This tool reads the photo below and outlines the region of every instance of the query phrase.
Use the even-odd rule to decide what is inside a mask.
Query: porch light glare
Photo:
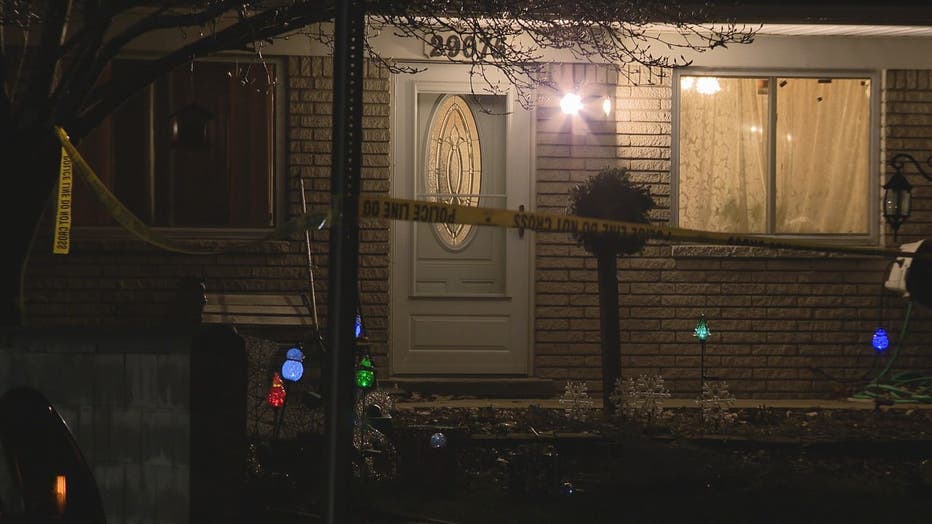
[[[607,97],[603,99],[602,104],[602,109],[605,116],[609,116],[612,110],[612,102],[610,98]]]
[[[885,351],[889,346],[889,339],[887,333],[884,328],[877,328],[874,333],[872,337],[872,347],[879,353]]]
[[[581,97],[574,93],[569,93],[564,95],[560,102],[561,112],[568,115],[578,115],[582,108],[582,101]]]
[[[719,81],[714,77],[700,77],[696,82],[696,91],[701,94],[706,95],[712,95],[720,91],[721,87]]]
[[[696,92],[703,95],[712,95],[721,91],[721,86],[717,78],[713,77],[702,77],[682,76],[680,82],[681,91],[688,91],[695,88]]]

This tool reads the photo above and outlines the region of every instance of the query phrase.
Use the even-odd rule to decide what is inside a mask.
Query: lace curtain
[[[868,227],[870,82],[862,79],[787,79],[778,79],[777,104],[776,233],[867,233]]]
[[[691,85],[687,79],[697,77],[683,77],[681,85],[679,159],[679,222],[681,227],[711,231],[757,233],[766,233],[768,173],[767,137],[768,99],[766,88],[767,80],[754,78],[719,78],[703,87],[698,82]]]
[[[856,79],[776,78],[776,126],[770,123],[769,93],[774,78],[723,78],[683,76],[681,80],[679,148],[679,226],[712,231],[750,233],[866,233],[868,228],[870,87],[867,79]],[[768,230],[768,207],[771,175],[774,177],[775,231]],[[770,173],[770,131],[775,131],[775,173]]]

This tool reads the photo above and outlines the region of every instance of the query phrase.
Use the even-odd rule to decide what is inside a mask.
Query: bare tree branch
[[[7,90],[6,73],[6,63],[4,50],[0,47],[0,128],[8,126],[11,122],[11,102],[9,94]],[[4,38],[1,30],[0,32],[0,39]]]
[[[50,111],[47,105],[43,105],[43,101],[47,100],[52,88],[52,84],[58,60],[58,49],[62,43],[62,38],[73,2],[69,0],[50,0],[47,4],[40,41],[35,52],[35,58],[31,60],[30,81],[25,95],[26,101],[23,107],[28,107],[30,111],[21,112],[20,117],[28,120],[27,125],[34,124],[45,120],[47,115]]]
[[[27,56],[25,52],[29,45],[30,30],[28,26],[21,29],[22,39],[23,37],[22,49],[19,54],[19,59],[17,65],[15,74],[9,90],[9,96],[12,108],[12,106],[18,94],[19,88],[19,83],[22,76],[24,66]]]
[[[110,26],[115,18],[131,10],[134,6],[127,2],[111,2],[109,17],[92,17],[88,20],[86,16],[80,29],[74,34],[64,41],[59,50],[59,57],[64,56],[86,39],[88,35],[99,30],[99,26],[104,25]],[[160,13],[171,8],[166,5],[160,5],[155,9],[154,13]]]
[[[203,11],[190,12],[183,14],[166,14],[170,8],[165,6],[142,18],[122,32],[112,38],[101,48],[100,38],[104,37],[102,31],[97,38],[90,41],[90,47],[96,52],[75,62],[72,68],[72,73],[66,76],[67,81],[52,98],[55,108],[55,114],[73,114],[85,100],[94,84],[108,63],[128,44],[137,38],[152,31],[176,27],[182,27],[203,25],[215,20],[221,15],[241,5],[241,0],[225,0],[209,3]]]
[[[532,107],[536,88],[552,83],[547,77],[544,50],[559,50],[577,60],[606,64],[626,76],[636,69],[661,76],[670,68],[689,64],[688,54],[753,40],[753,31],[729,25],[714,27],[695,23],[715,18],[702,0],[588,0],[584,3],[561,0],[460,0],[454,4],[425,0],[368,0],[369,26],[373,33],[385,31],[429,45],[436,44],[437,35],[453,34],[471,37],[491,50],[468,57],[449,55],[448,60],[470,64],[470,81],[476,94],[516,90],[521,105]],[[40,19],[43,25],[38,67],[28,67],[34,79],[30,86],[30,105],[52,107],[51,120],[69,124],[69,131],[80,138],[126,99],[164,74],[182,64],[219,51],[243,49],[252,42],[260,63],[262,42],[295,30],[327,44],[332,37],[321,23],[331,21],[335,0],[164,0],[154,3],[120,33],[105,41],[105,34],[115,16],[139,4],[129,0],[77,0],[84,26],[64,44],[53,42],[50,35],[63,32],[62,0],[48,0],[45,10],[18,10],[13,18],[6,9],[0,16],[26,25]],[[230,13],[239,19],[233,24],[153,60],[146,73],[129,79],[114,78],[104,86],[94,87],[106,65],[132,41],[152,31],[220,23]],[[32,89],[48,76],[49,61],[69,59],[69,68],[48,103],[49,90]],[[367,37],[366,48],[370,59],[396,73],[417,71],[422,68],[398,63],[373,48]],[[0,0],[2,6],[35,4],[24,0]],[[651,25],[659,22],[666,24],[664,32]],[[54,47],[53,59],[45,50]],[[317,30],[306,26],[317,23]]]
[[[405,2],[379,3],[371,9],[370,23],[378,30],[388,30],[401,37],[411,38],[428,45],[434,44],[436,36],[451,33],[470,36],[477,42],[495,42],[494,53],[474,54],[469,60],[460,55],[450,61],[472,63],[472,78],[482,79],[478,84],[482,91],[500,92],[514,86],[524,107],[534,105],[533,93],[536,87],[550,83],[544,74],[543,51],[547,49],[567,51],[575,60],[602,63],[614,68],[623,76],[630,76],[633,65],[643,66],[651,76],[663,76],[668,69],[690,64],[683,52],[699,53],[732,43],[750,43],[755,31],[733,25],[706,26],[693,22],[711,18],[707,6],[682,0],[676,1],[645,0],[639,1],[591,0],[584,4],[554,0],[528,0],[521,2],[505,0],[464,0],[445,11],[429,0],[410,0]],[[489,79],[488,69],[498,69],[508,81],[497,85]],[[654,26],[659,22],[665,23],[666,32]],[[370,55],[385,60],[370,48]]]
[[[0,97],[4,98],[0,103],[4,103],[4,107],[0,107],[0,112],[5,110],[5,114],[9,117],[10,105],[9,94],[7,82],[6,57],[7,48],[6,43],[6,34],[5,25],[3,22],[6,16],[6,10],[7,8],[5,3],[0,3]]]
[[[225,50],[243,49],[247,44],[267,40],[309,24],[333,19],[333,3],[322,6],[299,1],[284,8],[271,9],[248,17],[214,34],[205,36],[194,42],[153,61],[146,69],[146,74],[124,79],[116,79],[92,91],[84,110],[68,123],[67,129],[77,137],[82,137],[97,125],[124,100],[175,68],[194,59]],[[69,115],[61,114],[61,121],[65,121]]]

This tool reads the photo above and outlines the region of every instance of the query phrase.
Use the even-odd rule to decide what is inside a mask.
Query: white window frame
[[[851,234],[835,233],[813,234],[775,233],[776,191],[776,176],[775,133],[769,132],[768,150],[769,154],[767,224],[767,233],[744,235],[786,239],[806,239],[835,244],[860,245],[878,245],[881,220],[879,202],[881,144],[880,139],[881,117],[881,73],[873,70],[732,69],[717,68],[690,67],[675,70],[672,79],[671,174],[671,217],[673,225],[679,227],[679,157],[680,115],[680,80],[682,76],[707,76],[744,78],[751,77],[761,77],[773,79],[777,77],[818,78],[868,78],[871,84],[870,101],[868,179],[868,230],[866,234]],[[776,90],[770,90],[768,109],[769,113],[768,126],[773,126],[776,120]]]

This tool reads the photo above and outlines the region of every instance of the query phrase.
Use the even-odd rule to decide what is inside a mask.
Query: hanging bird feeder
[[[169,123],[171,134],[171,147],[195,150],[202,150],[207,149],[211,146],[209,129],[209,125],[214,117],[213,113],[195,103],[191,103],[183,107],[169,116]]]

